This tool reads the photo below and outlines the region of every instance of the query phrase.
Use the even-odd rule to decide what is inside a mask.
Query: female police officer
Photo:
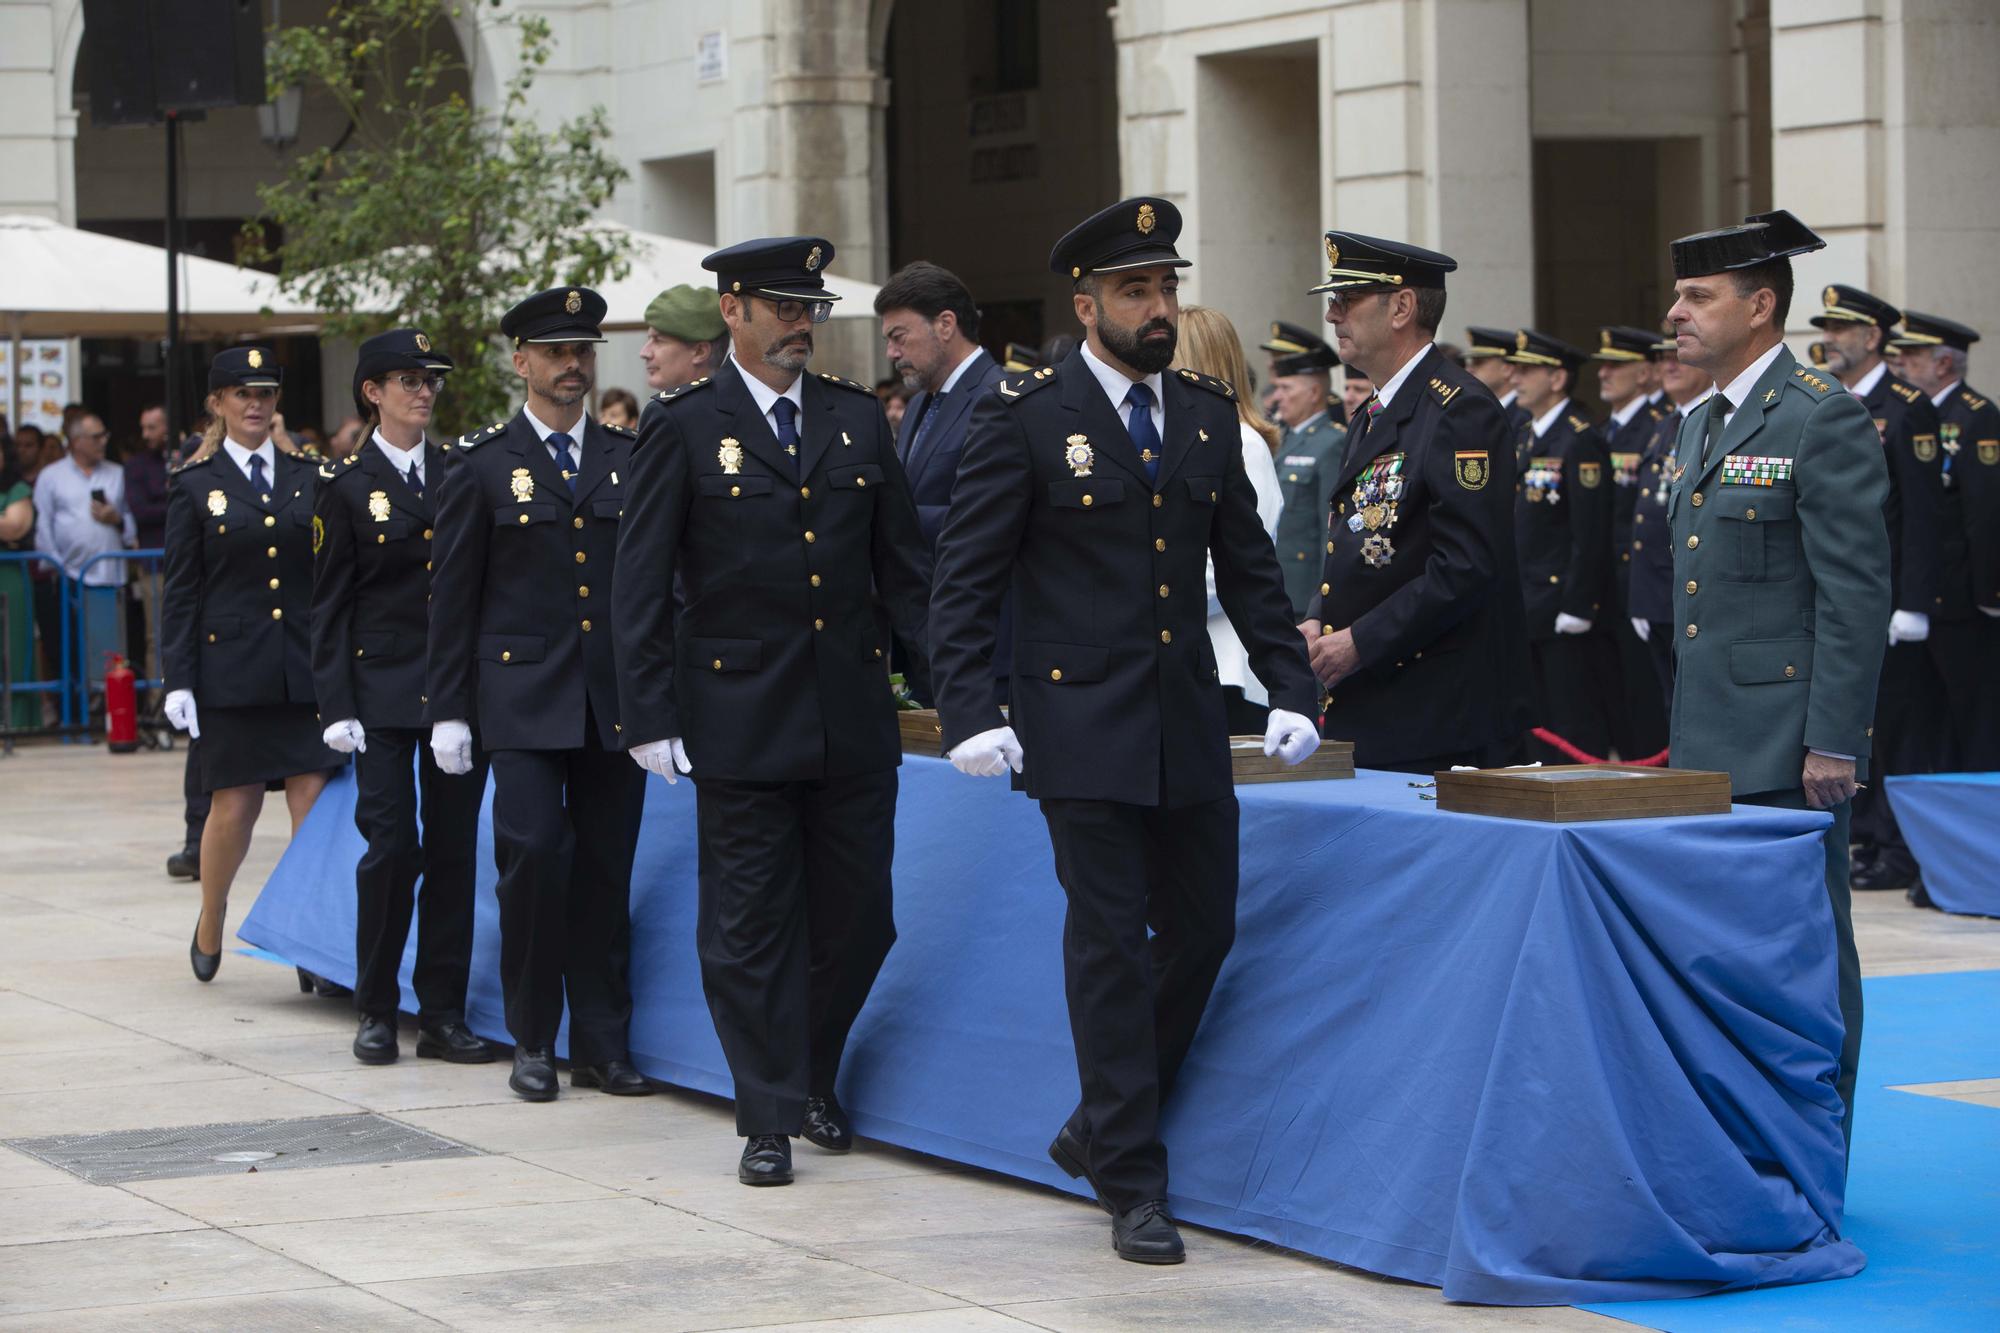
[[[174,726],[205,738],[195,757],[198,785],[214,797],[200,852],[202,905],[189,951],[196,979],[209,982],[219,967],[229,886],[248,849],[267,783],[282,781],[295,833],[339,759],[320,740],[308,653],[308,605],[315,467],[303,457],[276,449],[270,434],[282,375],[271,352],[254,346],[220,352],[210,367],[207,405],[214,418],[200,449],[170,480],[163,588],[163,663],[168,691],[164,710]]]
[[[436,352],[424,332],[404,327],[363,342],[353,380],[354,401],[372,436],[339,464],[322,468],[317,492],[312,610],[312,667],[326,745],[354,756],[357,785],[355,820],[368,845],[356,869],[356,1008],[360,1018],[352,1054],[364,1064],[388,1064],[398,1058],[399,969],[410,927],[415,885],[423,877],[414,982],[419,1004],[417,1055],[462,1063],[487,1063],[493,1056],[462,1022],[472,948],[477,824],[486,781],[483,755],[464,776],[440,771],[426,743],[430,720],[425,689],[434,486],[442,478],[444,451],[425,436],[452,360]]]

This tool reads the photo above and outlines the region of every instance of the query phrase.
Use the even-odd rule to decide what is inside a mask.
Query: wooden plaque
[[[1435,773],[1438,809],[1544,822],[1564,822],[1722,814],[1731,809],[1731,782],[1726,773],[1613,764],[1444,772]]]
[[[903,753],[940,757],[943,753],[942,733],[939,715],[935,709],[899,710],[897,717]]]
[[[1263,754],[1264,737],[1260,736],[1234,736],[1230,738],[1233,782],[1237,784],[1300,781],[1354,778],[1353,742],[1324,739],[1314,754],[1295,766],[1287,766],[1278,758]]]

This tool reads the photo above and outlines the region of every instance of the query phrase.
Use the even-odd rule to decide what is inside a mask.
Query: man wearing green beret
[[[640,354],[649,390],[659,392],[712,375],[727,353],[727,332],[716,292],[684,283],[661,292],[646,308],[647,337]]]

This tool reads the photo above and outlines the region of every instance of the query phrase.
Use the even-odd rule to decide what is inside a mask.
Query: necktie
[[[561,470],[562,476],[573,499],[576,492],[576,466],[571,451],[574,441],[567,433],[553,432],[546,437],[546,442],[554,452],[555,460]]]
[[[788,398],[781,397],[774,403],[772,411],[776,421],[776,434],[778,442],[788,455],[796,460],[798,454],[797,405]]]
[[[1702,460],[1704,468],[1708,465],[1714,448],[1718,445],[1724,432],[1724,419],[1733,408],[1724,394],[1718,392],[1710,399],[1706,416]]]
[[[410,489],[418,498],[422,498],[424,490],[423,483],[414,460],[410,463],[406,480]]]
[[[910,468],[919,456],[923,445],[930,430],[939,413],[939,406],[942,400],[943,394],[927,395],[925,406],[909,446],[904,462],[906,469]]]
[[[1142,382],[1132,385],[1124,401],[1129,408],[1128,431],[1134,445],[1139,449],[1149,482],[1157,482],[1161,456],[1161,442],[1151,416],[1153,394],[1149,386]]]
[[[261,454],[252,454],[250,458],[250,479],[253,487],[265,501],[269,500],[269,484],[265,472],[266,466]]]

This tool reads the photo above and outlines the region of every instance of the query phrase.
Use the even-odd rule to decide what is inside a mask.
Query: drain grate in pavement
[[[372,1113],[350,1115],[96,1133],[7,1140],[6,1145],[96,1184],[113,1184],[131,1181],[310,1167],[379,1164],[478,1155],[478,1151]]]

